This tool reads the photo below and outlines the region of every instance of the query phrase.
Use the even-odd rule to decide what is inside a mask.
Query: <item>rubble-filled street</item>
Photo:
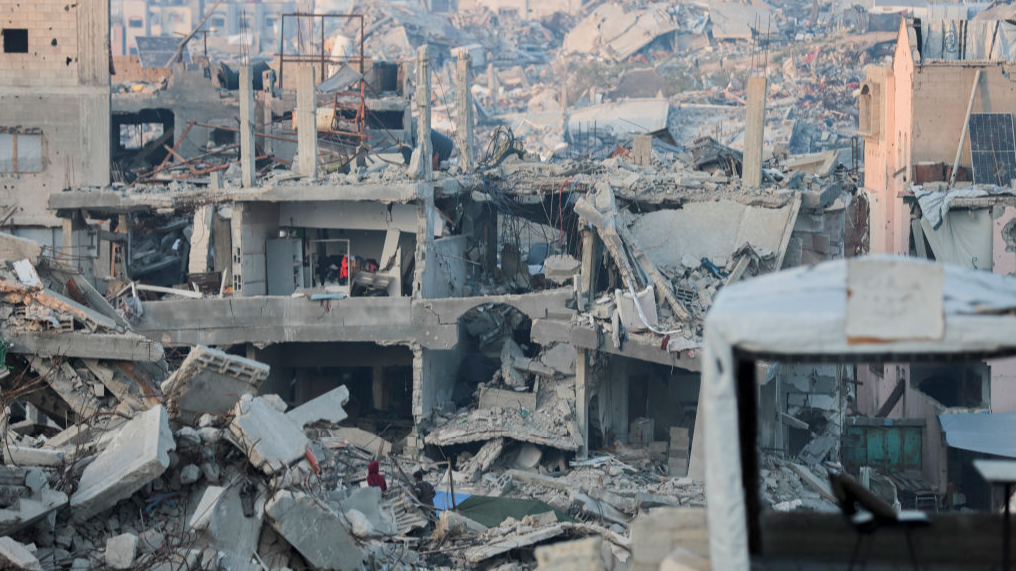
[[[1016,61],[1016,8],[1009,2],[950,4],[721,0],[669,3],[617,1],[404,0],[0,0],[0,435],[0,570],[281,571],[538,570],[727,571],[872,568],[995,569],[1008,569],[1016,453],[1016,276],[1016,90],[1008,74]]]

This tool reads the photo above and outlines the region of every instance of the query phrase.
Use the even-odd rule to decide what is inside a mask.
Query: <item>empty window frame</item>
[[[0,173],[26,173],[41,172],[43,167],[42,154],[42,134],[22,134],[0,133]]]
[[[164,132],[164,127],[162,123],[143,123],[139,124],[121,124],[119,127],[120,146],[125,149],[141,149],[150,142],[155,140],[162,136]]]
[[[28,29],[22,29],[6,28],[2,30],[3,42],[3,49],[4,53],[28,53]]]

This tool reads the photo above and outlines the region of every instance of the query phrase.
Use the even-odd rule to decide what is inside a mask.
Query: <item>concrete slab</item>
[[[0,537],[0,568],[12,570],[35,571],[42,571],[43,568],[37,558],[30,552],[26,546],[16,541],[9,537]]]
[[[270,372],[270,367],[260,362],[233,355],[211,348],[199,345],[193,348],[184,362],[163,385],[163,390],[171,417],[187,423],[195,423],[202,414],[220,415],[230,410],[241,395],[248,394],[256,395]]]
[[[21,498],[11,506],[0,510],[0,534],[7,535],[29,528],[49,515],[55,522],[55,512],[68,504],[68,498],[66,494],[54,490],[44,489],[35,496],[28,498]]]
[[[225,554],[224,563],[226,568],[241,568],[251,560],[253,554],[257,549],[264,518],[264,497],[259,495],[255,500],[253,517],[245,517],[240,496],[241,487],[239,483],[224,487],[209,485],[201,495],[188,522],[188,527],[193,530],[212,548]]]
[[[343,517],[304,493],[285,490],[277,493],[267,502],[265,509],[273,528],[303,556],[312,567],[342,571],[356,571],[361,568],[364,552],[356,543]]]
[[[240,449],[246,453],[253,465],[269,475],[273,475],[304,456],[309,442],[299,426],[292,421],[286,414],[279,411],[266,400],[245,394],[236,404],[233,410],[234,419],[229,426],[230,433]]]
[[[563,283],[578,274],[581,265],[579,261],[573,257],[568,255],[554,255],[546,258],[543,266],[544,274],[547,279],[557,283]]]
[[[576,370],[576,354],[575,347],[565,344],[558,344],[543,352],[540,356],[540,361],[545,365],[564,375],[574,375]]]
[[[289,411],[286,416],[299,427],[319,421],[324,421],[336,424],[349,417],[342,407],[349,401],[349,392],[347,387],[342,385]]]
[[[141,413],[123,426],[105,449],[82,473],[77,490],[71,498],[71,505],[75,522],[82,522],[126,499],[147,483],[162,475],[170,464],[169,453],[176,448],[165,407],[158,406]]]
[[[341,506],[344,512],[354,511],[358,512],[366,518],[370,525],[378,534],[387,535],[395,535],[397,531],[397,523],[393,518],[390,511],[382,509],[381,492],[379,488],[371,487],[355,488],[347,499],[341,502]]]

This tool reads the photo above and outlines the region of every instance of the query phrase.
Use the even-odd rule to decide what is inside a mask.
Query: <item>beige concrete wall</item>
[[[0,133],[42,133],[43,170],[36,173],[0,173],[0,203],[19,205],[12,222],[15,226],[54,227],[61,223],[46,207],[49,193],[80,185],[109,183],[110,148],[109,39],[109,0],[80,0],[73,2],[58,0],[0,0],[0,16],[2,28],[28,29],[28,54],[4,53],[0,59]]]

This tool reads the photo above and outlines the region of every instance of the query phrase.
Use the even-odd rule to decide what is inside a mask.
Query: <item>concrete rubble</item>
[[[725,287],[763,275],[865,252],[868,231],[857,102],[865,65],[892,56],[893,18],[862,7],[830,2],[560,3],[534,4],[360,2],[354,8],[332,0],[258,3],[253,12],[144,1],[143,37],[128,1],[86,15],[40,0],[80,33],[49,46],[81,45],[59,77],[13,82],[22,101],[50,88],[87,110],[65,134],[41,119],[39,189],[0,154],[0,174],[19,176],[18,191],[0,190],[0,224],[14,233],[0,233],[0,405],[4,438],[0,471],[0,565],[18,569],[615,569],[684,571],[708,569],[701,399],[705,316]],[[840,471],[856,370],[759,363],[761,502],[771,511],[832,511],[828,474]],[[866,484],[889,503],[899,502],[899,477],[866,467]],[[417,469],[436,491],[435,506],[422,504],[413,490]],[[30,150],[35,126],[0,129]],[[95,21],[112,27],[109,45],[91,46]],[[386,479],[387,491],[366,485],[373,461]]]

